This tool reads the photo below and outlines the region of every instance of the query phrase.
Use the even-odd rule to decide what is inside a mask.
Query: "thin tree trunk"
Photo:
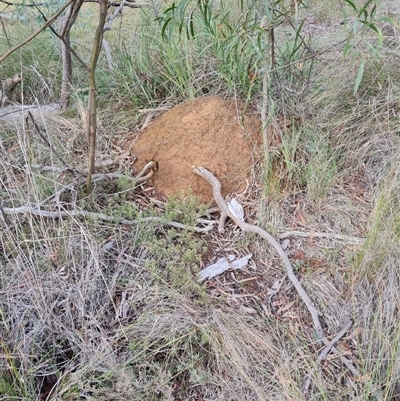
[[[75,22],[84,1],[85,0],[76,0],[70,7],[67,14],[60,20],[60,35],[65,41],[61,41],[62,63],[62,79],[60,101],[60,105],[63,110],[67,109],[69,105],[71,94],[72,68],[72,54],[70,50],[71,45],[70,40],[70,32]]]
[[[61,86],[60,105],[63,110],[67,109],[69,105],[71,92],[72,66],[72,56],[70,51],[66,45],[70,46],[70,32],[69,30],[64,33],[64,41],[61,41],[62,65],[62,81]],[[60,31],[62,31],[64,26],[67,22],[67,15],[61,19],[60,23],[61,27]]]
[[[92,177],[94,169],[95,159],[97,125],[96,118],[96,87],[95,72],[99,55],[102,45],[104,26],[106,21],[107,11],[107,0],[99,0],[99,5],[100,9],[98,26],[97,26],[89,69],[90,73],[89,78],[89,99],[88,106],[89,120],[88,127],[89,149],[89,159],[88,174],[86,184],[86,193],[89,194],[92,190]]]

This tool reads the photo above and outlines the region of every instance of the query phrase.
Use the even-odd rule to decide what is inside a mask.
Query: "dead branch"
[[[205,179],[212,186],[214,199],[221,211],[221,217],[219,229],[222,230],[227,216],[228,216],[245,232],[250,232],[258,234],[268,242],[276,251],[280,257],[286,269],[288,276],[302,300],[305,304],[311,315],[317,334],[319,340],[323,340],[325,337],[319,318],[321,314],[316,308],[294,273],[293,269],[288,257],[279,244],[271,235],[264,230],[254,225],[249,224],[238,218],[230,211],[227,204],[221,195],[221,184],[213,174],[203,167],[199,166],[193,168],[193,172]]]
[[[113,216],[109,216],[101,213],[95,213],[82,210],[63,210],[59,203],[59,210],[52,211],[41,209],[45,203],[54,198],[59,199],[62,193],[69,189],[72,190],[78,185],[85,184],[85,179],[80,181],[66,186],[38,205],[34,206],[27,205],[14,208],[0,207],[0,215],[5,223],[9,226],[12,224],[9,220],[6,215],[28,214],[34,216],[57,219],[62,218],[80,217],[84,218],[128,225],[134,225],[140,223],[153,222],[157,222],[177,228],[193,231],[197,233],[203,233],[212,230],[217,221],[201,219],[195,219],[197,223],[207,225],[204,227],[192,227],[181,223],[168,220],[161,217],[145,217],[134,220],[130,220]],[[157,163],[153,161],[146,164],[138,175],[132,179],[137,182],[142,182],[151,177],[157,167]],[[121,174],[112,173],[110,174],[97,174],[91,177],[95,180],[109,178],[120,178]]]
[[[126,0],[122,0],[118,6],[114,11],[108,18],[103,28],[103,34],[107,31],[111,30],[114,19],[121,13],[122,16],[122,10],[125,4]],[[112,71],[114,71],[112,58],[111,51],[110,47],[106,39],[103,37],[102,43],[102,47],[103,47],[106,54],[106,56],[109,68]]]
[[[146,4],[137,4],[136,5],[135,0],[126,0],[125,4],[124,5],[125,7],[134,8],[146,8],[150,6]],[[121,3],[117,1],[112,3],[107,7],[111,7],[111,6],[115,7],[119,7]],[[99,3],[99,0],[85,0],[85,3]]]
[[[42,206],[53,199],[60,206],[60,199],[62,194],[68,191],[73,191],[77,192],[80,186],[86,183],[86,178],[81,178],[83,179],[78,179],[71,183],[62,187],[62,188],[52,195],[41,202],[38,206]],[[133,181],[132,189],[135,189],[136,185],[144,182],[153,176],[155,170],[157,170],[157,163],[153,161],[146,164],[141,171],[136,177],[132,177],[132,183]],[[127,178],[123,174],[115,173],[101,173],[97,174],[92,174],[92,182],[97,182],[103,180],[114,179],[118,179]],[[49,168],[45,170],[42,167],[42,171],[50,171],[54,172],[65,173],[70,172],[74,174],[84,175],[77,170],[69,169],[65,169],[61,170],[53,168]]]
[[[286,231],[288,232],[281,233],[277,235],[280,239],[291,237],[313,238],[324,238],[344,241],[346,242],[358,244],[362,244],[365,240],[364,238],[356,237],[342,234],[332,233],[311,232],[293,231]]]
[[[46,146],[48,146],[51,151],[56,157],[64,166],[66,168],[70,170],[72,170],[71,169],[63,158],[60,154],[50,143],[47,139],[42,133],[33,116],[31,112],[29,111],[28,110],[28,115],[26,118],[26,122],[28,126],[29,124],[29,118],[30,118],[34,127],[36,133],[42,140]]]
[[[149,6],[145,4],[137,4],[132,0],[125,0],[126,2],[125,6],[131,8],[144,8]],[[4,0],[0,0],[0,3],[4,4],[8,6],[19,6],[22,4],[16,2],[12,2]],[[43,3],[28,3],[23,5],[25,6],[23,7],[34,7],[47,5]],[[85,3],[97,3],[100,1],[96,0],[84,0]],[[120,6],[121,2],[115,2],[110,5],[110,6],[114,6],[116,7]]]
[[[11,47],[11,43],[4,23],[3,18],[7,18],[6,16],[1,13],[0,14],[0,20],[2,27],[2,29],[4,33],[5,39],[6,37],[7,44],[9,48]]]
[[[170,221],[161,217],[146,217],[135,220],[130,220],[113,216],[109,216],[101,213],[95,213],[82,210],[62,210],[50,211],[39,208],[52,199],[59,199],[62,193],[68,190],[73,190],[80,185],[85,184],[85,178],[80,181],[67,185],[47,199],[36,206],[31,206],[27,205],[15,208],[0,207],[0,215],[5,223],[10,227],[11,223],[6,215],[28,214],[34,216],[49,218],[57,218],[80,217],[128,225],[134,225],[140,223],[153,222],[157,222],[177,228],[193,231],[197,233],[203,233],[212,230],[217,221],[201,219],[195,219],[198,224],[206,224],[206,227],[192,227],[178,222]],[[143,182],[152,176],[157,167],[157,163],[153,161],[146,164],[137,176],[132,178],[136,183]],[[109,174],[93,174],[93,181],[110,178],[119,178],[124,177],[120,174],[114,172]],[[54,171],[54,169],[49,170]]]
[[[118,6],[114,11],[108,18],[106,23],[105,24],[103,29],[103,33],[109,30],[111,30],[112,24],[114,20],[118,15],[120,13],[121,13],[126,1],[127,0],[122,0]]]
[[[69,172],[73,173],[74,175],[78,174],[83,175],[84,173],[80,170],[75,168],[39,165],[32,164],[30,167],[44,172],[52,172],[62,174]],[[156,171],[158,167],[157,166],[157,162],[151,161],[144,166],[137,176],[132,178],[136,183],[140,183],[150,178],[149,175],[148,170],[152,169]],[[118,156],[113,160],[108,160],[105,162],[95,165],[95,170],[115,165],[119,163],[119,158]],[[106,173],[102,174],[97,174],[94,176],[99,177],[101,176],[111,178],[119,178],[126,177],[121,174],[117,173]],[[27,164],[22,167],[16,165],[12,165],[12,168],[19,169],[26,168]]]
[[[325,336],[319,317],[321,314],[316,308],[294,273],[293,268],[286,254],[283,250],[280,245],[269,233],[255,225],[249,224],[239,218],[232,211],[221,195],[221,185],[218,179],[209,171],[203,167],[199,166],[193,166],[192,171],[207,181],[212,186],[213,196],[221,212],[221,216],[218,230],[222,231],[225,220],[229,217],[240,227],[243,232],[256,233],[267,241],[275,250],[281,259],[286,270],[288,276],[300,297],[306,306],[312,318],[313,322],[318,338],[318,340],[331,347],[332,352],[336,354],[341,354],[328,340]],[[353,365],[352,361],[342,356],[339,359],[344,363],[354,376],[360,376],[359,372]]]
[[[328,343],[324,349],[320,354],[317,359],[317,363],[319,363],[324,359],[325,359],[334,346],[345,334],[350,328],[352,326],[352,322],[350,320],[343,329]]]
[[[151,169],[154,171],[158,169],[158,165],[157,162],[152,161],[148,163],[147,163],[139,173],[136,178],[136,180],[142,179],[142,182],[144,176],[147,171],[147,170]]]
[[[352,326],[352,322],[350,320],[346,325],[331,341],[326,344],[326,346],[320,354],[317,359],[317,364],[320,365],[321,361],[326,358],[330,351],[333,350],[334,346],[344,335],[350,328]],[[309,376],[304,386],[304,390],[303,391],[304,393],[308,393],[311,382],[311,380]],[[353,373],[354,366],[351,363],[348,367],[350,371],[357,376],[358,372],[356,369]]]
[[[133,1],[135,0],[126,0],[125,6],[131,8],[146,8],[150,6],[147,4],[137,4]],[[112,6],[119,6],[120,4],[119,2],[115,2],[110,5]]]
[[[29,167],[33,169],[36,169],[43,172],[51,172],[55,173],[60,174],[60,175],[65,173],[70,172],[75,175],[76,174],[84,174],[77,169],[71,169],[67,167],[61,167],[42,165],[30,164],[29,166],[27,165],[22,166],[12,165],[12,169],[13,168],[20,170],[21,170],[25,169]]]
[[[61,40],[67,51],[71,53],[86,71],[88,71],[88,67],[82,59],[71,46],[69,40],[69,31],[75,21],[79,11],[82,5],[75,2],[72,8],[67,16],[61,19],[62,20],[67,19],[66,27],[67,25],[69,28],[68,32],[63,30],[64,33],[61,35],[49,24],[49,28],[56,37]],[[48,22],[47,18],[44,14],[39,7],[38,3],[35,7],[45,22]],[[63,83],[66,81],[63,79]],[[73,21],[70,19],[73,18]]]
[[[3,201],[1,201],[0,204],[0,213],[2,218],[5,225],[9,227],[11,226],[11,223],[8,218],[4,211],[3,206]]]
[[[209,221],[207,227],[192,227],[178,222],[170,221],[161,217],[145,217],[134,220],[130,220],[113,216],[109,216],[101,213],[97,213],[80,210],[67,210],[49,211],[26,205],[15,208],[11,208],[3,207],[0,215],[4,214],[9,215],[28,214],[34,216],[57,219],[60,218],[74,218],[81,217],[89,219],[97,220],[128,225],[137,225],[138,223],[157,222],[177,228],[193,231],[197,233],[202,233],[207,232],[213,229],[213,225],[216,224],[216,221]]]

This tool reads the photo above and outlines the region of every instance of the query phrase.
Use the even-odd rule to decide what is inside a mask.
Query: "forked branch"
[[[24,40],[19,43],[15,46],[7,51],[4,55],[0,57],[0,63],[3,61],[14,52],[28,43],[41,33],[44,30],[50,26],[62,13],[69,5],[73,3],[74,0],[72,0],[68,2],[62,7],[43,25],[35,32],[30,36]]]
[[[221,194],[221,185],[217,178],[213,174],[203,167],[199,166],[193,168],[193,172],[207,180],[212,187],[213,191],[213,196],[217,204],[221,211],[221,221],[224,221],[228,215],[244,232],[255,233],[259,235],[267,241],[276,251],[280,257],[284,265],[290,280],[311,314],[315,329],[319,340],[323,340],[325,337],[319,318],[321,314],[316,308],[294,273],[293,269],[288,257],[280,245],[269,233],[255,225],[249,224],[235,216],[229,209],[227,204]]]
[[[319,317],[321,314],[316,308],[294,273],[293,268],[288,257],[278,242],[269,233],[255,225],[249,224],[235,215],[228,206],[227,202],[223,198],[221,194],[221,185],[218,179],[209,171],[203,167],[199,166],[192,166],[193,172],[205,179],[212,187],[213,196],[221,212],[221,216],[219,230],[223,231],[223,224],[228,216],[245,232],[253,233],[257,234],[263,238],[275,249],[282,261],[288,276],[295,288],[297,292],[305,304],[312,318],[315,330],[317,334],[318,340],[328,346],[330,350],[336,354],[341,354],[325,336]],[[340,360],[344,363],[354,376],[360,376],[360,374],[351,361],[343,356],[340,356]]]

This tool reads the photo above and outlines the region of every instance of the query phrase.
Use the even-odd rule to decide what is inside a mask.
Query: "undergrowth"
[[[0,398],[6,400],[192,400],[397,400],[400,394],[399,268],[400,214],[399,207],[400,169],[398,60],[392,49],[399,45],[392,37],[384,57],[367,64],[357,94],[352,93],[358,69],[344,58],[339,46],[305,64],[299,64],[304,53],[293,53],[295,42],[286,25],[276,32],[281,60],[293,62],[288,69],[277,69],[271,94],[275,107],[269,126],[270,165],[266,175],[261,166],[250,184],[251,195],[243,199],[246,220],[269,229],[275,237],[286,231],[301,231],[309,237],[280,237],[295,268],[295,272],[322,315],[325,332],[331,340],[351,318],[353,326],[335,346],[355,364],[361,376],[353,376],[333,353],[317,364],[322,347],[316,339],[310,317],[273,252],[262,241],[245,236],[228,223],[225,233],[194,233],[199,217],[218,218],[192,196],[160,202],[147,196],[125,163],[115,167],[118,177],[96,181],[92,195],[87,196],[77,183],[85,165],[85,73],[76,65],[72,107],[55,119],[37,118],[43,137],[21,122],[0,126]],[[160,20],[163,10],[155,1],[152,8],[123,15],[134,26],[108,38],[112,49],[112,70],[103,53],[98,69],[99,125],[98,159],[103,162],[125,148],[127,135],[143,121],[139,109],[151,109],[210,94],[241,98],[259,112],[261,80],[251,77],[262,55],[237,19],[241,10],[222,4],[207,27],[202,19],[194,21],[198,33],[192,39],[173,31],[162,39]],[[25,102],[53,102],[60,94],[60,45],[48,31],[1,64],[1,79],[22,72],[24,82],[18,93]],[[338,12],[313,1],[302,13],[315,16],[317,28],[307,27],[307,46],[318,49],[343,37]],[[222,256],[249,254],[254,255],[244,271],[233,270],[203,284],[196,281],[199,270]],[[14,21],[7,25],[8,40],[2,32],[1,53],[23,37],[26,26],[37,27],[37,22],[31,18],[26,21]],[[93,215],[48,216],[15,210],[26,205],[45,212],[89,212]],[[85,53],[89,47],[84,18],[74,32]],[[343,239],[317,236],[321,233],[343,235]],[[169,226],[170,221],[183,224],[186,229]],[[70,168],[62,168],[59,156]],[[89,6],[84,17],[92,16]]]

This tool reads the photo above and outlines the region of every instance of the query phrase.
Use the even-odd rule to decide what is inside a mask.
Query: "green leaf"
[[[349,0],[344,0],[344,2],[351,6],[354,10],[355,11],[357,12],[357,8],[353,2]]]
[[[366,21],[368,18],[368,12],[365,8],[362,12],[364,15],[364,20]],[[359,16],[360,18],[360,15]]]
[[[357,93],[358,89],[363,77],[365,64],[365,60],[363,59],[361,62],[358,72],[357,77],[355,82],[354,91],[354,95]]]
[[[174,17],[170,17],[166,19],[162,27],[161,35],[164,40],[167,39],[166,30],[168,28],[169,24],[173,18]]]
[[[383,44],[383,34],[381,29],[377,28],[378,30],[377,32],[378,36],[378,45],[380,48]]]
[[[343,52],[344,57],[346,57],[349,53],[352,46],[352,34],[349,34],[349,35],[346,41]]]
[[[376,20],[386,22],[391,24],[395,26],[397,26],[398,25],[395,19],[390,17],[384,16],[380,17]]]
[[[376,32],[378,34],[379,34],[379,30],[376,26],[376,25],[370,22],[364,21],[359,21],[362,23],[372,30]]]
[[[195,37],[194,26],[194,22],[193,24],[194,19],[193,15],[194,11],[193,9],[189,17],[189,32],[187,32],[187,36],[189,37],[190,35],[193,39]]]
[[[375,4],[370,13],[371,20],[373,18],[374,18],[377,8],[377,5]]]
[[[366,20],[368,16],[367,8],[372,2],[374,0],[367,0],[363,7],[359,10],[358,15],[359,18],[361,15],[362,14],[364,14]]]
[[[344,25],[347,25],[347,22],[348,18],[347,13],[345,7],[341,7],[341,11],[343,16],[344,21]]]

